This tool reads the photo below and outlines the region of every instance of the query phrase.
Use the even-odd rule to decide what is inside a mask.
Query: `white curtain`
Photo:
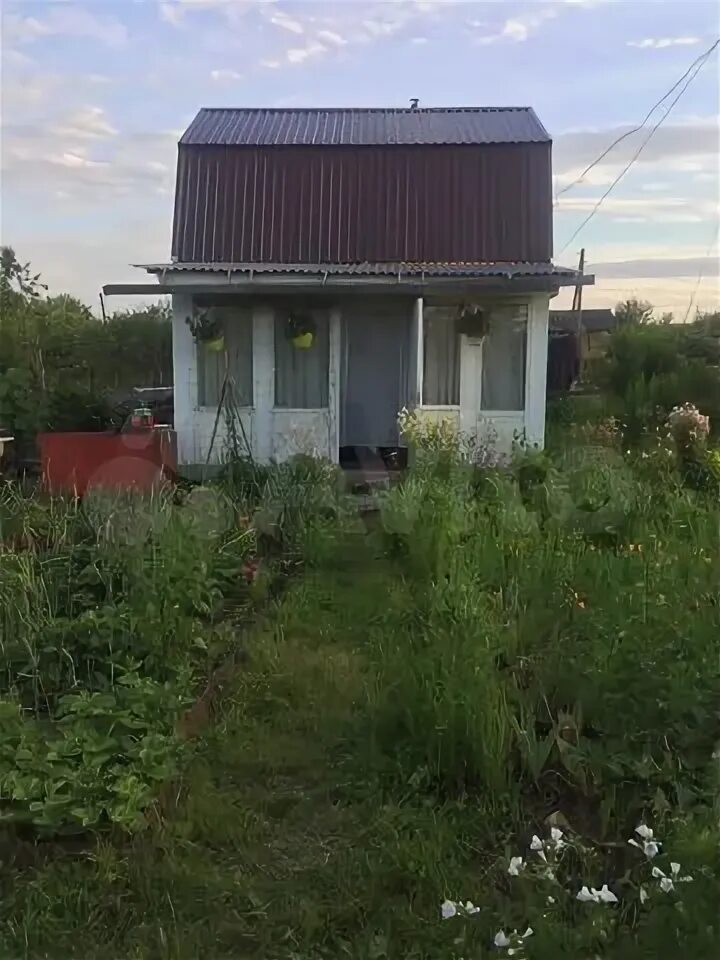
[[[423,379],[422,404],[432,406],[457,406],[460,402],[460,337],[457,331],[456,321],[457,309],[442,307],[425,307],[423,314]]]
[[[199,406],[218,407],[227,364],[228,375],[233,381],[234,399],[236,406],[253,406],[253,358],[252,316],[249,310],[229,307],[216,307],[211,309],[211,316],[220,320],[225,345],[219,351],[210,349],[209,345],[203,342],[197,343],[198,389]]]
[[[275,406],[281,408],[308,409],[326,409],[329,404],[329,321],[326,313],[313,312],[315,330],[312,346],[306,349],[296,347],[287,335],[287,313],[277,310],[275,320]]]
[[[489,317],[489,328],[482,345],[482,409],[492,411],[523,411],[525,404],[525,380],[527,345],[527,324],[528,312],[526,304],[492,310]]]

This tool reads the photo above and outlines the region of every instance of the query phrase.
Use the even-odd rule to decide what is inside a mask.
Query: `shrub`
[[[4,520],[0,535],[0,645],[3,655],[0,691],[5,730],[0,758],[0,802],[4,818],[53,832],[112,823],[137,830],[159,783],[175,772],[180,754],[176,733],[177,719],[195,694],[198,681],[207,676],[222,645],[216,643],[214,623],[223,611],[223,593],[232,596],[243,583],[243,565],[254,553],[254,534],[207,523],[207,513],[175,506],[166,495],[152,499],[95,495],[81,505],[54,499],[26,501],[7,488],[2,499]]]

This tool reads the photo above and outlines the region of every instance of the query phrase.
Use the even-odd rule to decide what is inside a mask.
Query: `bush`
[[[175,506],[167,495],[154,498],[94,496],[81,505],[57,500],[26,500],[7,487],[0,502],[0,642],[4,654],[0,684],[4,731],[0,762],[0,802],[4,819],[54,832],[113,823],[135,830],[145,823],[144,813],[159,784],[175,773],[180,755],[176,733],[177,721],[196,692],[198,682],[211,672],[222,645],[213,625],[223,613],[223,595],[231,596],[243,582],[243,567],[255,548],[253,531],[238,532],[223,525],[207,526],[208,512]]]
[[[625,444],[637,444],[645,431],[662,423],[674,407],[690,402],[709,415],[711,431],[720,431],[720,329],[716,323],[700,320],[692,324],[628,326],[617,329],[610,337],[607,356],[596,372],[595,381],[605,395],[611,411],[624,425]]]
[[[481,497],[462,471],[443,481],[423,472],[388,493],[383,506],[383,529],[406,576],[407,596],[390,596],[381,634],[370,636],[376,673],[369,705],[373,719],[373,744],[403,780],[421,771],[442,792],[479,788],[486,804],[499,810],[531,784],[579,793],[606,823],[663,795],[670,804],[704,787],[690,772],[720,736],[712,705],[720,690],[720,674],[712,651],[718,625],[712,562],[719,511],[676,492],[674,500],[640,485],[629,460],[603,447],[570,450],[554,465],[537,456],[517,461],[512,475],[500,471],[485,477]]]

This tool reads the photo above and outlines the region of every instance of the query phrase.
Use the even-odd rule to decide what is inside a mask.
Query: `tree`
[[[42,291],[47,289],[47,285],[40,282],[40,274],[31,275],[29,263],[22,264],[18,261],[13,248],[8,246],[1,246],[0,251],[0,307],[4,315],[5,309],[10,309],[20,300],[30,297],[34,298],[39,297]]]
[[[30,455],[36,433],[46,430],[74,430],[102,428],[110,423],[111,411],[107,398],[112,390],[126,391],[133,386],[167,385],[172,383],[172,356],[170,310],[166,305],[156,304],[141,310],[115,313],[106,324],[101,323],[84,303],[69,295],[45,296],[46,286],[26,263],[19,262],[12,247],[0,249],[0,299],[3,303],[0,318],[0,422],[13,430],[20,446]]]
[[[618,322],[618,326],[628,326],[645,325],[654,321],[653,310],[653,305],[647,301],[641,300],[637,298],[630,298],[617,304],[614,312]]]

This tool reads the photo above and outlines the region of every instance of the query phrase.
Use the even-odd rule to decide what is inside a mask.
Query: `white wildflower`
[[[544,846],[543,842],[537,835],[533,835],[530,845],[530,849],[533,851],[539,851],[543,850]]]
[[[639,892],[640,903],[643,904],[649,899],[649,895],[647,891],[644,886],[641,886]]]
[[[589,888],[585,884],[580,890],[576,896],[576,900],[583,902],[597,902],[597,898],[595,894],[591,892]]]
[[[549,895],[548,895],[546,899],[546,904],[551,905],[555,904],[555,898]]]
[[[693,878],[689,875],[682,877],[680,875],[681,867],[679,863],[675,862],[671,862],[670,866],[671,872],[671,876],[666,875],[662,869],[656,866],[652,868],[651,874],[653,878],[659,880],[659,887],[665,893],[671,893],[675,888],[675,882],[692,882]]]
[[[476,906],[469,900],[464,903],[464,911],[469,915],[473,915],[479,912],[480,908]]]
[[[592,893],[597,896],[599,902],[606,903],[618,903],[618,897],[609,889],[607,884],[604,884],[598,891],[593,887]]]
[[[672,879],[676,882],[685,883],[694,881],[691,875],[680,876],[681,866],[678,862],[671,862],[670,864]]]
[[[445,900],[441,906],[441,917],[445,920],[456,916],[457,912],[457,905],[453,902],[449,900]]]
[[[511,858],[508,869],[508,873],[512,876],[519,876],[520,872],[525,868],[525,864],[523,858],[519,856],[516,856]]]
[[[606,883],[600,889],[583,886],[575,898],[581,902],[606,903],[617,903],[619,898],[609,889]]]
[[[566,844],[563,838],[563,831],[556,827],[551,827],[551,839],[557,851],[559,849]]]
[[[654,839],[653,830],[644,824],[640,824],[635,830],[636,834],[641,838],[641,843],[633,838],[629,839],[628,843],[642,850],[648,859],[652,859],[659,853],[661,844],[658,840]]]
[[[518,934],[517,930],[513,930],[509,936],[505,934],[504,930],[500,930],[495,936],[494,941],[495,946],[500,949],[507,949],[508,956],[518,956],[522,953],[523,947],[523,941],[532,936],[534,932],[532,928],[528,926],[523,934]]]

